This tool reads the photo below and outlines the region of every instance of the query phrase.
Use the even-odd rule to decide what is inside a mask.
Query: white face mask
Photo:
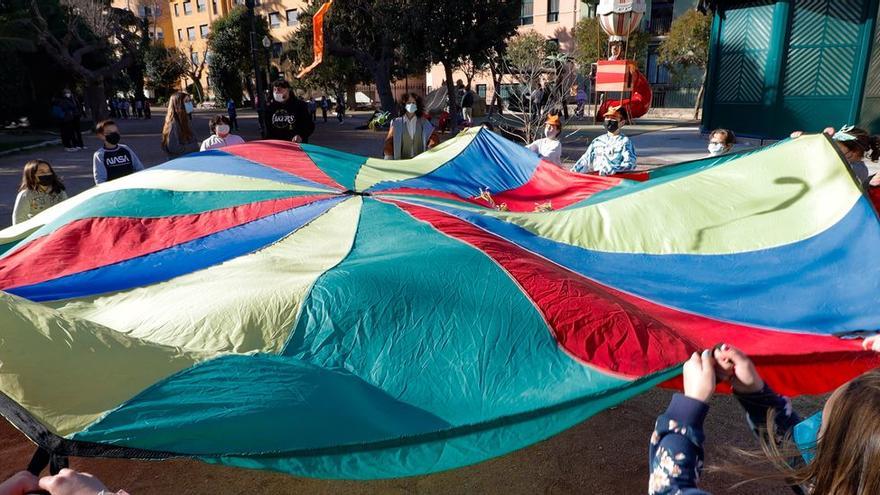
[[[708,147],[708,150],[711,156],[716,156],[721,155],[724,151],[725,146],[723,144],[719,143],[710,143]]]
[[[217,135],[222,137],[228,135],[230,131],[230,127],[227,125],[217,125],[215,129]]]
[[[552,127],[545,127],[545,137],[550,138],[555,138],[557,134],[556,130]]]
[[[406,103],[405,108],[406,112],[414,114],[417,110],[417,104],[415,103]]]
[[[275,101],[280,103],[285,101],[284,94],[282,93],[273,93],[273,97]]]

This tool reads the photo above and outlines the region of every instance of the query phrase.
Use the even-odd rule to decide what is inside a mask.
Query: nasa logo
[[[106,166],[111,166],[126,165],[130,163],[130,158],[126,155],[121,155],[119,156],[107,157],[106,162]]]
[[[279,128],[283,128],[292,129],[294,126],[296,121],[296,117],[288,113],[284,110],[279,110],[272,115],[272,123],[274,127]]]

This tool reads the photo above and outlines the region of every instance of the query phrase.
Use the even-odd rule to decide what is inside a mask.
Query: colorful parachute
[[[424,474],[482,461],[539,441],[678,374],[680,363],[693,351],[727,341],[751,353],[772,385],[787,394],[824,392],[879,362],[842,335],[880,328],[880,268],[871,255],[880,243],[880,221],[831,143],[823,136],[801,137],[757,152],[687,163],[658,172],[645,181],[569,174],[489,131],[474,129],[410,161],[368,159],[314,146],[268,141],[194,154],[94,188],[0,234],[0,412],[42,448],[58,455],[151,458],[189,456],[210,462],[330,478],[374,478]]]

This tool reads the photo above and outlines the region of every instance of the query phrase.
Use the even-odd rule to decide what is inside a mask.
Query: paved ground
[[[99,475],[112,489],[125,488],[133,494],[223,494],[227,493],[330,494],[474,494],[478,493],[533,494],[575,494],[614,495],[647,493],[647,445],[655,417],[664,410],[671,394],[664,390],[654,390],[599,415],[547,441],[482,464],[435,475],[387,481],[352,482],[311,480],[272,473],[213,466],[187,460],[156,462],[73,459],[72,467]],[[41,156],[54,164],[74,195],[91,186],[91,152],[67,153],[56,146],[0,157],[0,225],[8,225],[22,164],[30,158]],[[705,141],[694,128],[677,128],[670,122],[646,123],[643,133],[635,137],[643,162],[663,163],[702,156]],[[749,448],[755,447],[738,406],[728,397],[717,397],[707,421],[708,463],[730,456],[730,447]],[[319,124],[312,143],[379,157],[383,134],[353,129],[364,122],[364,114],[341,126],[334,121]],[[148,166],[163,162],[165,158],[159,147],[161,112],[155,111],[153,121],[122,121],[120,126],[124,142],[132,146]],[[0,480],[26,466],[34,447],[4,421],[0,421]],[[720,473],[709,473],[703,487],[716,493],[729,493],[728,487],[737,480]],[[734,491],[743,494],[787,494],[792,492],[776,485],[751,485]],[[240,119],[244,138],[255,139],[258,134],[254,113],[244,112]],[[816,397],[797,400],[796,404],[804,413],[813,413],[821,403]],[[196,130],[204,137],[211,112],[196,114]],[[602,131],[596,126],[584,126],[577,140]],[[99,147],[96,137],[84,137],[90,150]],[[571,154],[579,155],[585,146],[571,143]]]

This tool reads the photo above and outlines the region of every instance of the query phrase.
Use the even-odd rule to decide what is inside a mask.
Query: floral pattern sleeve
[[[697,495],[706,493],[697,488],[703,464],[704,453],[703,448],[704,437],[703,430],[703,422],[709,407],[703,402],[689,398],[681,394],[676,394],[665,413],[658,418],[650,441],[649,452],[649,465],[651,469],[648,488],[648,495]]]

